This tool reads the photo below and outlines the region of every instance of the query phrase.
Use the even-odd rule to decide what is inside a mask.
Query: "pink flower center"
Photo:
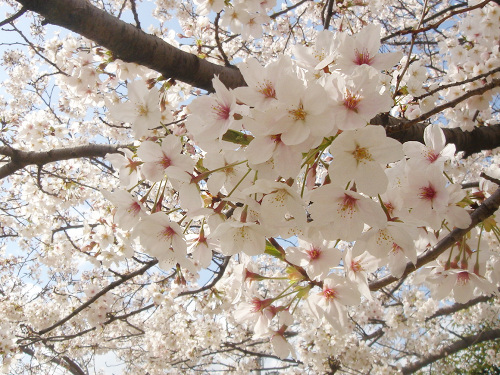
[[[468,272],[459,272],[457,276],[457,282],[462,285],[464,285],[470,281],[470,276]]]
[[[391,252],[396,253],[401,252],[403,249],[399,245],[394,242],[393,241]]]
[[[356,273],[359,272],[361,272],[363,269],[362,264],[361,266],[360,262],[356,261],[352,260],[354,261],[351,261],[351,270]]]
[[[432,202],[435,198],[437,194],[437,192],[435,188],[429,183],[429,185],[420,188],[420,192],[419,195],[420,199],[428,200]]]
[[[163,154],[163,156],[160,162],[161,166],[165,169],[166,169],[172,165],[172,161],[171,160],[167,155]]]
[[[315,260],[319,258],[320,258],[321,254],[321,250],[313,247],[309,250],[306,250],[306,252],[309,256],[310,260]]]
[[[176,233],[174,229],[169,226],[167,227],[165,227],[161,233],[161,235],[167,239],[171,239]]]
[[[260,312],[271,305],[273,300],[271,299],[266,299],[262,300],[256,297],[254,298],[253,298],[251,302],[252,306],[252,312]]]
[[[130,174],[138,169],[136,168],[142,164],[142,162],[138,161],[133,161],[132,159],[128,158],[127,158],[129,163],[125,167],[129,169],[129,174]]]
[[[354,94],[353,94],[348,90],[346,90],[346,95],[345,95],[343,103],[344,107],[356,113],[358,112],[358,104],[360,103],[361,99],[360,95]]]
[[[434,163],[439,157],[441,155],[438,153],[434,153],[433,151],[429,150],[427,153],[426,158],[430,163]]]
[[[343,200],[342,203],[342,208],[340,208],[344,211],[349,210],[351,211],[356,209],[356,203],[358,199],[357,199],[353,197],[348,194],[344,194]]]
[[[137,215],[141,210],[141,208],[138,202],[133,202],[129,207],[128,212],[134,215]]]
[[[338,293],[335,289],[327,288],[323,290],[323,296],[327,299],[333,299],[337,298],[338,294]]]
[[[355,49],[355,59],[352,61],[357,65],[362,65],[366,64],[367,65],[371,65],[373,61],[374,57],[370,57],[370,55],[366,48],[361,51],[357,49]]]
[[[283,142],[281,140],[281,134],[275,134],[277,135],[272,135],[271,138],[274,142],[275,143],[279,143]]]
[[[216,116],[218,120],[225,120],[229,119],[231,110],[230,107],[224,104],[219,103],[218,106],[216,106],[212,107],[213,111],[214,111]]]
[[[276,94],[275,89],[273,86],[270,82],[266,80],[264,85],[260,88],[259,92],[264,95],[264,97],[268,99],[272,98],[276,98]]]

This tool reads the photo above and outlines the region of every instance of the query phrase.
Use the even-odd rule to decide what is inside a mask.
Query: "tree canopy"
[[[498,1],[424,0],[187,0],[0,0],[0,47],[2,55],[0,102],[0,357],[4,373],[127,374],[205,373],[330,374],[491,373],[500,369],[500,231],[496,219],[500,203],[500,6]]]

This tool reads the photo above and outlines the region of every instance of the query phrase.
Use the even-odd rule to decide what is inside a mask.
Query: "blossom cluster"
[[[131,123],[137,138],[142,138],[134,154],[126,149],[124,155],[110,158],[128,191],[103,192],[116,207],[115,222],[124,230],[132,233],[146,253],[158,259],[162,268],[178,267],[192,273],[209,266],[214,252],[229,256],[244,254],[251,257],[269,252],[288,265],[288,278],[293,286],[292,298],[264,298],[255,290],[245,288],[235,301],[238,305],[235,317],[237,321],[250,323],[257,337],[269,336],[277,354],[285,358],[292,350],[284,337],[287,327],[293,324],[292,306],[302,303],[318,323],[323,319],[340,331],[348,327],[346,306],[358,304],[362,295],[370,300],[369,274],[382,267],[398,278],[404,274],[408,262],[416,264],[418,254],[433,244],[432,233],[446,233],[451,227],[467,228],[471,221],[464,203],[465,193],[447,177],[446,170],[455,151],[453,144],[446,146],[443,132],[438,125],[427,126],[424,136],[425,144],[414,142],[401,143],[387,136],[384,127],[368,124],[377,113],[390,111],[394,104],[384,72],[390,72],[402,57],[399,53],[378,54],[380,26],[371,25],[354,35],[319,32],[314,46],[295,46],[295,59],[283,56],[265,66],[252,59],[238,65],[248,86],[230,90],[216,76],[213,80],[214,94],[199,96],[188,105],[185,125],[169,127],[163,137],[152,131],[160,121],[161,109],[157,106],[158,92],[137,81],[128,84],[130,101],[110,107],[110,116]],[[486,293],[493,293],[496,286],[471,267],[438,264],[421,280],[440,285],[438,293],[441,298],[453,291],[456,301],[464,302],[473,297],[475,288]],[[285,249],[269,245],[269,238],[297,238],[298,246]],[[249,260],[240,272],[242,280],[263,280],[262,276],[251,270]],[[131,192],[140,179],[149,186],[148,191],[136,197]]]

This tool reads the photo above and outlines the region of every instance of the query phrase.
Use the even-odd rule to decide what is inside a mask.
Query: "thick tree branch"
[[[227,87],[231,88],[246,85],[239,69],[217,65],[174,47],[158,37],[146,33],[134,26],[123,21],[92,5],[89,1],[83,0],[16,0],[29,10],[36,12],[45,18],[45,22],[63,27],[94,41],[113,52],[117,58],[127,62],[136,63],[150,68],[160,73],[165,77],[181,81],[208,91],[213,91],[212,78],[217,75]]]
[[[416,264],[408,263],[402,276],[403,277],[419,269],[426,264],[436,259],[445,251],[454,244],[462,237],[478,224],[493,214],[500,207],[500,187],[471,214],[471,223],[468,228],[463,229],[455,228],[432,248],[426,251],[418,257]],[[376,291],[398,280],[399,279],[391,275],[390,275],[369,283],[370,291]]]
[[[496,124],[489,126],[477,127],[470,132],[457,128],[443,128],[447,144],[451,143],[455,144],[457,152],[463,151],[465,157],[484,150],[491,150],[500,147],[500,124]],[[386,128],[387,136],[397,140],[403,143],[409,141],[417,141],[424,144],[423,134],[427,124],[421,123],[407,126],[408,120],[395,118],[387,114],[379,114],[369,122],[373,125],[381,125]]]
[[[87,158],[103,157],[107,154],[112,153],[120,153],[119,148],[126,148],[126,145],[88,144],[90,145],[79,146],[67,148],[55,149],[48,151],[36,152],[19,150],[6,146],[0,146],[0,155],[4,155],[10,157],[10,161],[0,167],[0,180],[29,165],[42,165],[57,161],[89,157]]]
[[[443,358],[474,345],[487,341],[498,339],[500,338],[500,329],[495,329],[493,330],[485,331],[478,334],[464,337],[460,340],[456,341],[449,345],[444,347],[436,353],[433,353],[401,369],[403,374],[410,374],[414,373],[420,369]]]

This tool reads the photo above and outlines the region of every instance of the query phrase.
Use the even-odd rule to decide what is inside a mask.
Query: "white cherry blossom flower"
[[[227,89],[217,76],[212,80],[215,93],[207,96],[198,97],[189,104],[189,108],[191,113],[186,122],[187,130],[192,133],[196,142],[205,141],[205,139],[212,140],[222,137],[228,129],[232,128],[237,129],[241,113],[246,111],[246,107],[237,104],[235,95],[232,90]]]
[[[174,267],[178,263],[184,268],[196,274],[196,269],[191,261],[186,258],[187,250],[187,246],[184,237],[182,228],[175,222],[171,221],[168,215],[163,212],[157,212],[145,217],[136,227],[135,232],[139,237],[141,245],[143,245],[147,252],[158,259],[160,267],[166,269]]]
[[[392,105],[392,100],[387,92],[380,94],[378,74],[368,67],[358,67],[352,74],[347,77],[337,74],[332,74],[326,81],[325,88],[329,93],[335,115],[335,124],[341,130],[349,130],[364,127],[377,113],[389,111]]]
[[[311,239],[303,239],[299,237],[298,239],[299,247],[290,247],[286,249],[286,259],[296,265],[303,267],[311,279],[322,280],[329,274],[331,268],[338,266],[341,256],[341,252],[335,248],[335,243],[327,240],[322,240],[320,236],[316,236]]]
[[[159,106],[159,91],[155,88],[148,90],[146,83],[141,80],[128,83],[128,93],[129,101],[111,106],[109,109],[110,116],[116,120],[131,123],[133,129],[137,138],[141,138],[149,133],[149,130],[160,125],[161,118],[161,114]]]
[[[332,275],[323,281],[323,289],[321,293],[310,295],[306,301],[312,313],[319,319],[323,317],[335,328],[339,330],[344,330],[347,324],[347,310],[345,306],[354,305],[360,302],[360,295],[357,289],[347,283],[345,279],[337,275]]]
[[[432,228],[436,230],[440,228],[443,219],[449,203],[449,192],[446,187],[447,181],[440,170],[437,168],[429,168],[425,171],[417,170],[409,174],[408,179],[408,185],[404,196],[405,206],[411,210],[411,216],[424,222]]]
[[[332,185],[326,185],[312,191],[309,198],[313,203],[308,209],[314,221],[313,223],[327,239],[335,239],[340,238],[348,241],[352,241],[356,240],[364,229],[364,223],[376,228],[385,227],[387,220],[384,212],[378,203],[356,192],[341,189]]]
[[[417,260],[417,252],[412,238],[406,229],[407,227],[405,224],[396,222],[389,222],[386,227],[378,229],[371,229],[364,233],[354,246],[353,252],[358,253],[366,251],[383,261],[388,261],[390,271],[393,276],[398,277],[402,275],[408,260],[415,264]]]
[[[373,300],[368,284],[368,278],[367,280],[368,273],[374,272],[378,266],[379,260],[371,255],[366,251],[353,258],[352,249],[348,249],[344,257],[344,267],[348,279],[357,284],[359,290],[364,297],[370,300]]]
[[[359,66],[369,66],[379,71],[388,70],[398,63],[403,56],[402,52],[384,53],[379,53],[380,44],[381,26],[379,25],[370,24],[365,27],[357,34],[350,36],[346,35],[339,45],[335,60],[334,68],[337,68],[348,74],[354,70]]]
[[[113,192],[110,192],[102,190],[102,194],[115,205],[116,209],[114,220],[120,228],[126,231],[133,229],[135,226],[145,214],[142,204],[131,194],[127,191],[120,189],[118,189]]]
[[[454,144],[446,144],[445,136],[439,125],[433,124],[426,127],[424,131],[424,139],[425,145],[419,142],[411,141],[403,143],[403,149],[405,153],[409,158],[408,163],[411,169],[425,169],[431,165],[436,166],[443,171],[445,161],[450,159],[453,157],[456,148]]]
[[[140,170],[149,181],[156,182],[162,180],[166,174],[170,178],[177,179],[181,181],[189,181],[190,177],[186,172],[191,172],[194,166],[194,163],[189,156],[182,154],[182,146],[178,137],[170,135],[162,139],[162,146],[152,141],[144,141],[139,147],[137,154],[144,162]]]
[[[227,220],[227,221],[219,225],[210,236],[219,240],[221,252],[225,255],[233,255],[242,252],[251,256],[262,254],[265,250],[265,237],[264,232],[260,225],[254,222],[243,222],[232,220]]]
[[[384,128],[380,126],[366,126],[366,127],[350,131],[345,131],[338,136],[332,143],[329,150],[334,159],[329,168],[329,173],[334,183],[341,186],[346,186],[347,182],[352,181],[356,183],[356,187],[362,192],[372,196],[384,193],[388,185],[388,179],[382,167],[385,164],[399,160],[403,157],[402,145],[397,141],[386,136]]]
[[[257,200],[261,200],[259,218],[261,224],[269,230],[271,228],[277,233],[286,238],[293,235],[294,230],[299,230],[303,228],[307,220],[303,201],[295,190],[284,183],[278,182],[274,182],[267,180],[259,179],[250,187],[242,191],[242,194],[250,196],[258,193]],[[263,198],[260,194],[264,194]]]

